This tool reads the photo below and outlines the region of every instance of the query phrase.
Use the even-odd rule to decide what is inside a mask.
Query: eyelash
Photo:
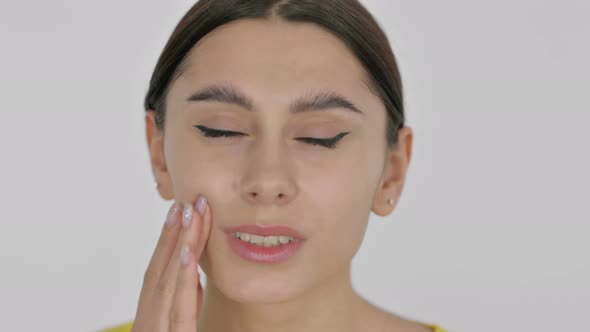
[[[312,145],[319,145],[330,149],[334,149],[341,138],[350,133],[348,132],[343,132],[332,138],[324,139],[320,139],[305,137],[297,138]],[[194,126],[202,131],[206,137],[215,138],[223,137],[227,137],[244,136],[245,134],[237,132],[229,131],[214,129],[203,126],[198,125]]]

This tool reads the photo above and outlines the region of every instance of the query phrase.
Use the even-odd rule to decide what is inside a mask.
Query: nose
[[[295,197],[297,191],[292,169],[293,163],[289,162],[287,152],[279,146],[274,144],[270,144],[264,147],[259,146],[256,150],[252,150],[242,178],[242,194],[245,200],[252,204],[265,205],[285,205]]]

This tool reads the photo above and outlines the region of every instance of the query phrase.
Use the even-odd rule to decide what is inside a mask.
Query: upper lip
[[[255,235],[264,236],[277,236],[281,235],[288,236],[301,240],[305,239],[302,233],[288,226],[280,225],[270,225],[248,224],[244,224],[242,225],[234,226],[225,228],[225,232],[232,234],[238,232],[242,232]]]

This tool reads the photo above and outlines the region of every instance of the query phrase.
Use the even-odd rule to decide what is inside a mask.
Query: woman
[[[178,24],[157,63],[145,101],[147,138],[153,172],[162,198],[175,201],[147,270],[134,322],[105,331],[202,331],[443,331],[440,327],[411,320],[383,310],[363,298],[353,289],[350,276],[351,260],[361,245],[371,211],[382,217],[391,213],[400,197],[411,156],[413,131],[404,124],[401,78],[387,38],[369,12],[356,0],[202,0],[193,6]],[[197,263],[208,277],[205,288],[201,287]]]

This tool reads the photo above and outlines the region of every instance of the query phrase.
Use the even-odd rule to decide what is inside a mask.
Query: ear
[[[172,183],[166,164],[166,161],[164,153],[164,133],[156,127],[155,114],[157,113],[153,110],[148,110],[145,117],[146,131],[146,135],[152,170],[155,181],[159,184],[157,189],[161,197],[166,200],[172,200],[174,197]]]
[[[374,213],[380,216],[387,216],[394,210],[400,198],[405,181],[408,168],[411,160],[413,137],[413,133],[410,127],[404,126],[398,132],[398,144],[391,149],[387,149],[383,174],[375,195],[372,210]],[[388,203],[389,199],[393,200],[392,206]]]

